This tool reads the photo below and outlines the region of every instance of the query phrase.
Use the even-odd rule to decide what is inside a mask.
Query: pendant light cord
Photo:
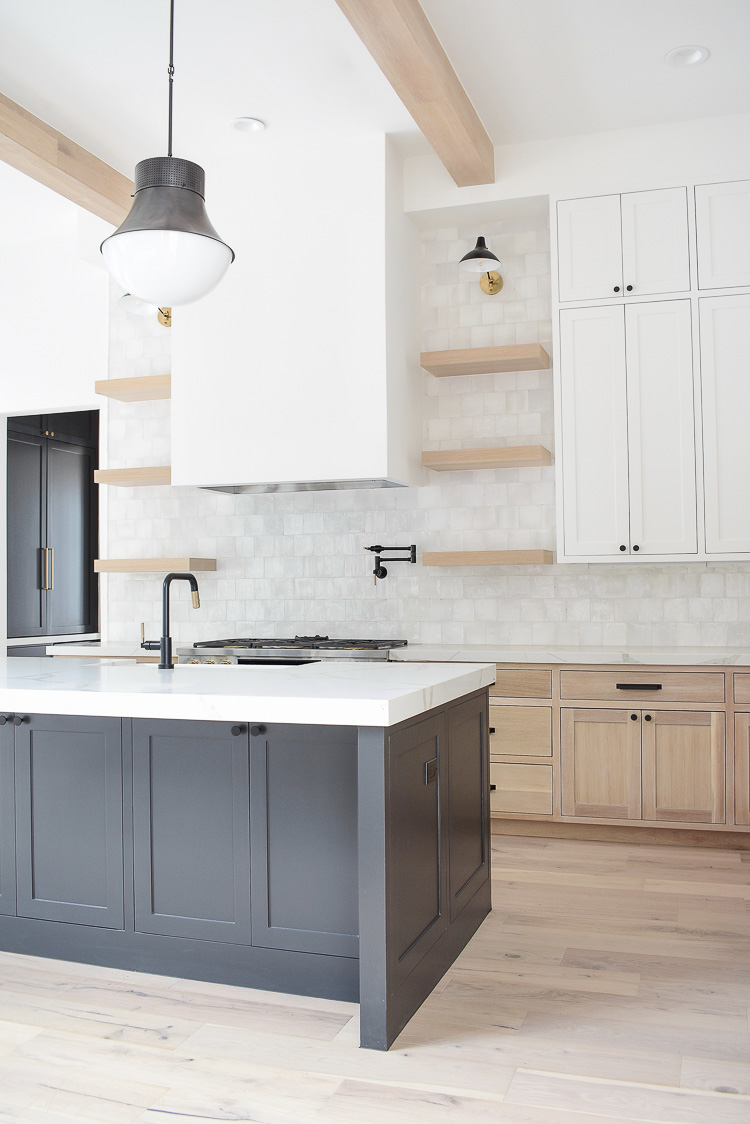
[[[168,125],[168,156],[172,157],[172,129],[173,107],[174,53],[174,0],[170,0],[170,37],[169,60],[168,72],[169,94]]]

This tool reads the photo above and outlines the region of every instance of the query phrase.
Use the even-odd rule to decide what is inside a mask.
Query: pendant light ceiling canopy
[[[168,155],[140,161],[136,166],[134,202],[129,214],[119,228],[101,244],[101,251],[108,269],[117,282],[127,291],[143,301],[159,306],[177,306],[191,303],[208,293],[219,283],[235,256],[231,248],[223,242],[209,220],[204,203],[205,173],[198,164],[172,156],[174,0],[170,0],[170,51],[169,66]]]
[[[476,273],[484,273],[493,270],[502,264],[495,254],[490,251],[486,244],[485,237],[479,236],[475,248],[460,258],[459,267],[466,271]]]

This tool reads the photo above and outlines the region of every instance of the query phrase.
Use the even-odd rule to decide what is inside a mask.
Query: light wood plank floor
[[[750,852],[500,836],[493,839],[495,911],[387,1055],[357,1049],[357,1006],[0,953],[0,1122],[193,1124],[197,1121],[250,1121],[271,1124],[484,1124],[611,1124],[618,1121],[681,1124],[750,1124]]]

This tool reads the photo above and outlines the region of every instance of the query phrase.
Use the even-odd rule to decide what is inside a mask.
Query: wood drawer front
[[[490,793],[490,807],[492,812],[506,812],[551,815],[553,811],[552,784],[552,766],[540,765],[501,763],[490,762],[490,781],[497,788]]]
[[[490,695],[509,697],[528,698],[552,698],[552,674],[550,670],[528,669],[514,669],[510,670],[498,667],[495,684],[489,688]]]
[[[502,755],[552,757],[552,708],[543,706],[490,706],[490,756]]]
[[[734,702],[746,704],[750,703],[750,674],[746,673],[735,673],[734,678]]]
[[[725,697],[725,678],[723,672],[665,672],[615,671],[562,671],[560,677],[561,699],[599,700],[616,701],[628,706],[646,704],[657,708],[661,702],[710,703],[722,703]],[[641,691],[638,685],[645,685]]]

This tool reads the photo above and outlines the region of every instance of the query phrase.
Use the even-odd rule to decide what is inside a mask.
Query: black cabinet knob
[[[648,714],[646,715],[645,716],[645,720],[648,722],[652,721],[652,716]]]
[[[634,545],[632,549],[633,549],[634,552],[638,552],[640,548],[639,547],[638,545]]]
[[[494,784],[490,784],[490,791],[496,791],[497,786]]]
[[[28,722],[28,717],[24,716],[14,715],[12,718],[13,724],[16,726],[21,726],[24,722]]]
[[[617,293],[620,291],[620,286],[615,286],[614,288],[614,292]]]
[[[231,732],[232,736],[239,737],[245,730],[245,725],[233,725],[231,728]]]
[[[250,727],[250,734],[255,737],[265,733],[267,728],[263,725],[254,725]]]
[[[489,727],[489,732],[491,735],[496,733],[496,728],[494,727]]]
[[[4,726],[9,720],[10,716],[0,715],[0,726]]]
[[[630,292],[633,290],[633,286],[632,285],[628,285],[627,287],[626,285],[626,291]]]
[[[619,546],[619,548],[621,552],[625,552],[627,548],[625,544]]]
[[[631,720],[635,721],[639,718],[638,717],[637,713],[633,713],[632,715],[631,713]]]

